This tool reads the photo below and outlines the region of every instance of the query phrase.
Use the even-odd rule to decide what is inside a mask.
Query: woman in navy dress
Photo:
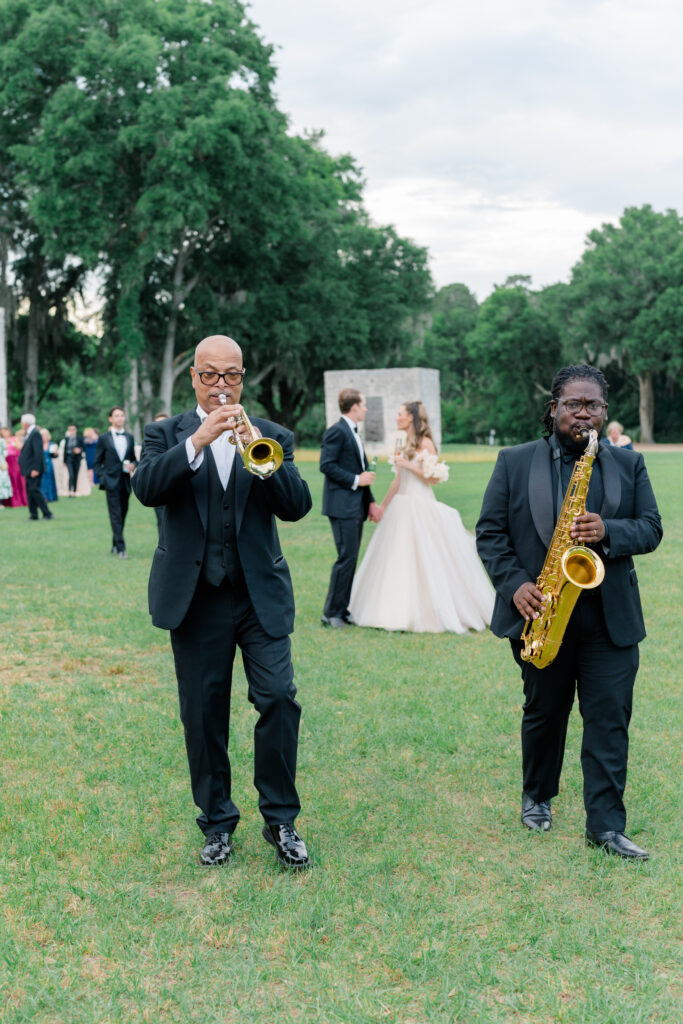
[[[48,502],[58,500],[54,469],[52,460],[57,457],[57,445],[52,443],[50,431],[43,427],[41,434],[43,445],[45,469],[41,481],[41,490]]]

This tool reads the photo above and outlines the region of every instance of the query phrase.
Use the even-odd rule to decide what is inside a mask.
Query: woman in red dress
[[[3,504],[9,507],[27,506],[26,487],[24,478],[19,469],[18,460],[21,444],[17,438],[13,437],[8,427],[1,427],[0,432],[6,443],[6,453],[5,457],[12,488],[12,496],[3,500]]]

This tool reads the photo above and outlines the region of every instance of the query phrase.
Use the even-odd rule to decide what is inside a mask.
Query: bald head
[[[220,407],[222,394],[229,405],[239,403],[242,390],[243,362],[241,349],[234,340],[226,336],[214,335],[203,339],[197,346],[195,352],[194,365],[191,369],[192,383],[200,406],[208,413]]]
[[[202,362],[207,361],[212,362],[228,360],[233,365],[242,366],[242,353],[240,348],[234,340],[226,336],[217,335],[207,337],[200,341],[195,349],[194,364],[197,369],[203,369]]]

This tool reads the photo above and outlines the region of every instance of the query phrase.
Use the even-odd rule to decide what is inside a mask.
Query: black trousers
[[[186,617],[178,629],[170,631],[194,802],[202,811],[196,821],[206,836],[215,831],[232,832],[240,819],[239,811],[232,798],[231,769],[228,751],[232,671],[237,645],[240,649],[248,685],[248,698],[259,713],[254,732],[254,784],[259,794],[259,807],[266,824],[292,823],[301,809],[295,783],[300,707],[295,699],[290,637],[273,638],[267,635],[258,621],[244,584],[234,589],[227,580],[218,588],[200,580]]]
[[[338,556],[333,566],[323,614],[329,618],[335,617],[344,618],[348,615],[348,605],[362,537],[363,518],[348,519],[329,517]]]
[[[80,464],[81,456],[67,456],[65,460],[67,468],[69,481],[69,491],[75,493],[77,488],[77,481]]]
[[[128,509],[130,493],[122,477],[118,487],[113,489],[106,489],[108,511],[112,530],[112,545],[116,551],[125,551],[125,543],[123,535],[123,530]]]
[[[38,518],[38,509],[42,512],[43,516],[49,516],[50,513],[47,502],[41,488],[42,475],[34,477],[30,476],[26,477],[26,488],[29,513],[32,518]]]
[[[511,640],[514,656],[522,670],[525,697],[522,726],[523,788],[536,801],[549,800],[558,793],[569,716],[576,691],[583,722],[581,755],[587,828],[592,832],[625,831],[626,815],[623,799],[626,782],[629,738],[628,731],[632,708],[633,689],[639,661],[638,645],[621,648],[612,643],[607,633],[599,595],[586,592],[579,597],[555,661],[542,671],[521,660],[522,641]]]

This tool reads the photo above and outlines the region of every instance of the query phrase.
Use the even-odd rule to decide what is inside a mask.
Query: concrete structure
[[[366,396],[368,411],[364,424],[360,430],[368,456],[387,456],[393,452],[394,442],[398,432],[395,423],[396,412],[403,403],[418,400],[425,404],[436,445],[441,446],[441,411],[439,370],[412,366],[411,368],[331,370],[324,373],[326,425],[330,425],[339,419],[338,394],[345,387],[355,387]]]

